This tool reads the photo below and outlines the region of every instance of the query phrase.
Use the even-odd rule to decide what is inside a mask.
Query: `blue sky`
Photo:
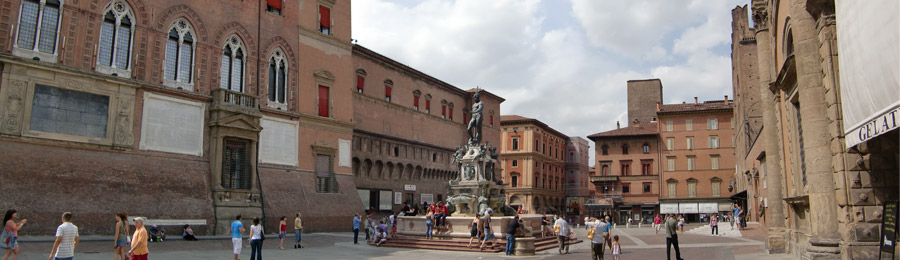
[[[463,89],[480,86],[507,99],[501,106],[501,114],[515,114],[538,119],[567,135],[584,137],[591,134],[614,129],[617,121],[626,121],[626,80],[658,78],[663,82],[664,103],[691,101],[696,96],[703,100],[721,100],[726,95],[732,96],[730,50],[731,36],[731,11],[735,6],[748,4],[749,0],[492,0],[353,0],[352,5],[353,37],[359,44]]]

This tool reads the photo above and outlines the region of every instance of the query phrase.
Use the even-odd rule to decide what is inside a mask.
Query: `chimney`
[[[617,121],[617,129],[621,128],[620,127],[620,123],[621,122]]]
[[[657,101],[656,106],[657,111],[660,111],[660,102],[658,102]]]
[[[728,95],[725,95],[724,98],[725,103],[728,103],[729,99],[728,100]]]
[[[694,97],[695,104],[696,104],[700,103],[698,102],[698,98],[696,97]]]

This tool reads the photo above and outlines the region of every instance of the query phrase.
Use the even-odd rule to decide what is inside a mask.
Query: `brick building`
[[[565,168],[566,144],[568,137],[538,120],[515,115],[503,115],[501,119],[502,144],[500,158],[504,183],[508,183],[506,190],[508,204],[517,209],[521,209],[525,212],[535,214],[545,213],[556,214],[565,208]]]
[[[695,97],[695,103],[671,104],[660,105],[657,114],[659,118],[658,130],[660,143],[665,148],[660,150],[661,172],[660,181],[663,186],[660,190],[660,202],[661,214],[677,213],[685,216],[688,221],[699,221],[700,217],[716,213],[725,214],[732,208],[728,199],[733,193],[728,190],[728,181],[734,176],[733,115],[733,102],[727,99],[723,100],[699,103]]]
[[[356,124],[353,134],[353,173],[363,208],[387,212],[399,210],[403,203],[419,205],[423,202],[432,203],[446,199],[447,183],[458,175],[458,170],[451,161],[455,148],[465,143],[468,138],[466,128],[474,90],[465,91],[400,63],[359,45],[354,45],[352,59],[356,82],[353,93],[354,120]],[[482,89],[479,96],[484,104],[483,140],[487,144],[500,145],[500,104],[505,100]]]
[[[767,137],[763,131],[763,110],[759,87],[757,48],[755,34],[749,25],[748,6],[739,7],[732,9],[732,61],[734,65],[732,71],[734,98],[734,134],[735,170],[732,179],[734,183],[732,188],[736,192],[735,201],[747,211],[745,218],[749,221],[758,222],[764,230],[769,226],[764,214],[760,214],[760,200],[765,204],[766,192],[768,188],[765,182],[766,171],[764,166],[766,161],[766,154],[764,150],[764,144]]]
[[[215,1],[219,8],[208,8],[210,1],[188,0],[120,0],[104,1],[6,0],[0,9],[0,65],[3,71],[0,86],[0,169],[0,192],[6,194],[0,208],[16,208],[30,219],[26,234],[51,234],[61,211],[72,211],[78,218],[83,234],[108,234],[108,221],[114,212],[123,211],[153,219],[190,219],[207,223],[194,229],[201,234],[223,234],[236,214],[243,214],[247,220],[265,215],[270,230],[276,228],[278,217],[303,212],[307,230],[343,230],[354,212],[361,212],[351,170],[350,146],[354,128],[352,86],[355,79],[351,58],[350,0],[293,1]]]
[[[589,156],[590,150],[590,146],[589,141],[580,137],[571,137],[567,139],[566,146],[567,151],[565,173],[566,171],[566,201],[567,215],[579,223],[583,222],[583,217],[586,216],[584,210],[584,205],[589,198],[590,186],[594,186],[589,182],[590,170],[590,160]]]
[[[636,123],[626,127],[598,133],[588,136],[595,144],[596,175],[590,177],[591,182],[597,187],[594,197],[597,201],[605,201],[598,207],[601,215],[611,215],[615,223],[625,224],[629,218],[647,223],[659,212],[659,156],[657,122]]]
[[[899,24],[900,6],[896,1],[773,1],[753,0],[752,5],[758,63],[759,87],[763,121],[762,134],[766,136],[763,144],[766,160],[761,163],[766,191],[764,200],[756,202],[768,224],[767,250],[771,253],[788,253],[802,259],[878,259],[879,243],[891,239],[881,236],[883,206],[898,201],[899,169],[897,164],[899,136],[896,124],[900,99],[897,80],[899,55],[896,46],[899,33],[893,29]]]

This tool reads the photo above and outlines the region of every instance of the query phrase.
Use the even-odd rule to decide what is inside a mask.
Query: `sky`
[[[506,99],[501,105],[501,114],[535,118],[566,135],[584,137],[595,133],[616,129],[616,121],[627,122],[626,84],[627,80],[659,78],[663,85],[663,103],[693,102],[694,96],[702,100],[722,100],[726,94],[733,98],[731,79],[731,11],[735,6],[748,4],[749,0],[423,0],[352,0],[352,36],[356,43],[462,89],[481,87]]]

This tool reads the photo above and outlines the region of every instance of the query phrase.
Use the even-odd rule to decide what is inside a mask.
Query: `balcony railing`
[[[212,92],[214,102],[213,107],[238,112],[252,114],[259,114],[258,101],[258,97],[243,93],[220,88],[212,89]]]

